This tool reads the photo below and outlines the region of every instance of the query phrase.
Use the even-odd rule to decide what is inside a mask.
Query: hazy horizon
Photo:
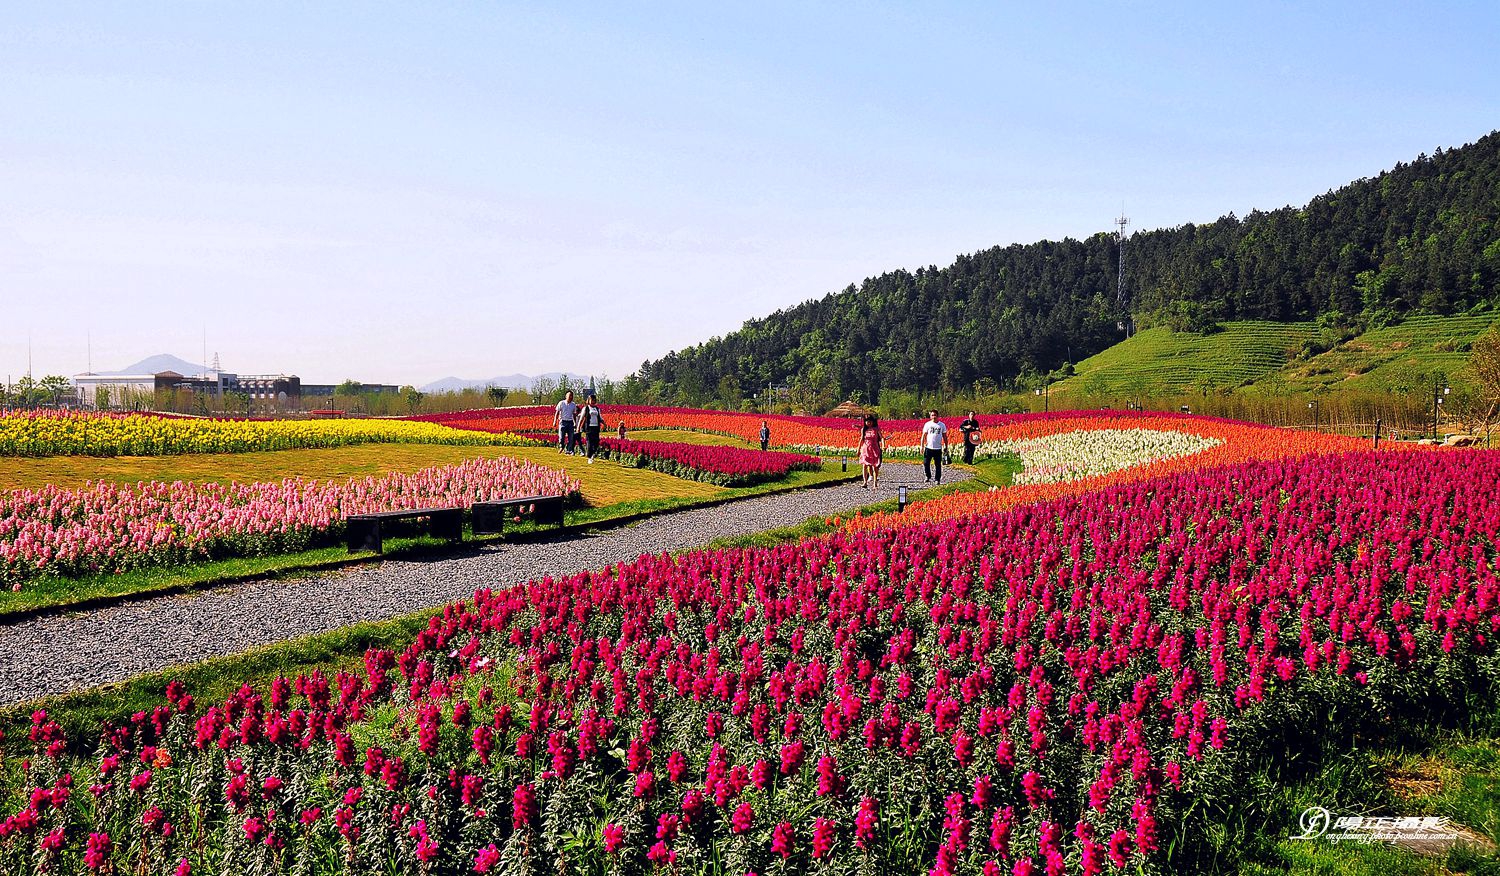
[[[862,7],[857,13],[787,4],[735,10],[684,4],[563,10],[464,4],[435,9],[273,5],[115,5],[103,3],[0,11],[0,111],[13,123],[0,136],[0,376],[25,374],[29,332],[36,376],[95,370],[113,369],[156,353],[220,359],[228,371],[295,373],[311,384],[344,380],[421,385],[442,378],[564,371],[621,378],[648,359],[735,329],[744,322],[893,269],[938,265],[984,247],[1106,232],[1123,207],[1134,232],[1296,204],[1434,149],[1458,147],[1500,127],[1500,10],[1490,4],[1281,6],[1266,9],[1073,5],[1005,10],[982,4]]]

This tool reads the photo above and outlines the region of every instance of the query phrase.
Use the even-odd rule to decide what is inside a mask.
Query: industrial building
[[[219,371],[188,377],[172,370],[152,374],[106,374],[84,373],[72,377],[79,404],[86,406],[107,405],[112,408],[133,408],[148,407],[160,394],[184,391],[221,398],[227,394],[244,394],[254,400],[273,404],[277,407],[300,407],[302,392],[300,380],[296,375],[242,375]]]
[[[97,374],[88,371],[71,378],[79,404],[86,407],[106,406],[116,409],[143,409],[152,407],[156,399],[184,391],[195,394],[205,394],[218,399],[231,394],[248,396],[259,407],[268,406],[280,409],[300,408],[303,397],[332,398],[339,384],[302,384],[298,375],[243,375],[222,371],[211,371],[190,377],[172,370],[153,374]],[[358,384],[359,393],[396,394],[401,390],[397,385]]]

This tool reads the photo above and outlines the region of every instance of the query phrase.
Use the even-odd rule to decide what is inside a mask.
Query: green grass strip
[[[356,624],[331,631],[254,648],[243,652],[141,675],[128,680],[15,705],[0,710],[0,726],[6,740],[25,742],[34,710],[43,709],[63,726],[75,750],[91,751],[103,722],[118,722],[138,711],[149,710],[164,702],[166,684],[178,679],[201,704],[222,701],[246,683],[264,691],[277,676],[291,677],[320,667],[328,675],[361,665],[364,653],[371,648],[403,649],[442,608],[437,607],[387,620]]]

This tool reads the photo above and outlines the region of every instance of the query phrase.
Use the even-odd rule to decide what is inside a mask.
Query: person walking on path
[[[767,451],[771,433],[767,420],[762,420],[760,431],[760,445],[762,451]]]
[[[929,420],[923,425],[922,434],[924,481],[934,481],[934,473],[933,466],[935,465],[935,482],[941,484],[942,475],[943,455],[947,445],[947,425],[938,420],[938,411],[934,409],[929,411]]]
[[[578,406],[574,401],[574,392],[570,390],[565,393],[564,398],[556,404],[554,419],[554,431],[558,434],[559,451],[570,454],[574,452],[576,435],[575,429]]]
[[[960,423],[959,429],[963,437],[963,463],[973,465],[975,450],[981,434],[980,425],[976,418],[975,411],[967,411],[967,418]]]
[[[598,406],[596,396],[591,394],[587,398],[585,405],[580,409],[578,417],[578,428],[583,433],[585,440],[585,452],[589,464],[592,464],[599,450],[601,429],[605,427],[604,419]]]
[[[874,414],[867,414],[863,421],[858,455],[862,468],[864,487],[874,490],[878,488],[878,479],[883,458],[884,438],[877,419]]]

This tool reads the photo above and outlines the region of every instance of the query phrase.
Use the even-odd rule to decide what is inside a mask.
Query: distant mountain
[[[548,372],[540,375],[511,374],[484,379],[466,379],[450,376],[434,381],[418,388],[423,392],[454,392],[466,389],[481,389],[491,386],[497,386],[509,389],[530,389],[538,378],[557,381],[566,376],[570,382],[576,385],[587,385],[588,377],[564,372]]]
[[[205,366],[188,362],[170,354],[163,353],[148,357],[119,370],[98,372],[102,374],[125,374],[136,375],[155,374],[167,371],[173,371],[185,376],[198,375],[208,370]]]

